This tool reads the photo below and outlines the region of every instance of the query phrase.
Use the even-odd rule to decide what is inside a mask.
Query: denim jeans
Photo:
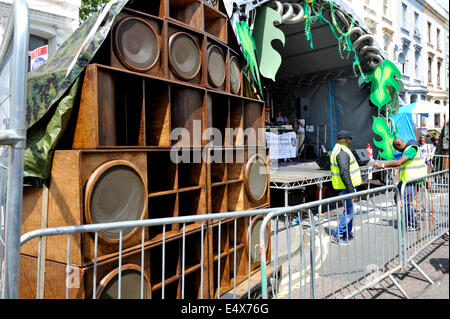
[[[346,239],[348,236],[352,234],[353,222],[354,207],[353,206],[353,198],[349,198],[344,201],[342,201],[342,205],[344,205],[344,211],[340,219],[339,224],[334,231],[334,236],[337,237]],[[342,195],[348,194],[347,190],[345,189],[339,194]]]
[[[411,226],[415,227],[417,224],[416,217],[415,219],[413,208],[411,208],[411,202],[414,197],[415,197],[416,193],[416,191],[415,184],[408,184],[405,188],[405,198],[401,198],[404,202],[405,212],[405,218],[407,222],[407,226]],[[400,181],[397,186],[397,187],[400,193],[401,192],[402,182],[403,181]]]

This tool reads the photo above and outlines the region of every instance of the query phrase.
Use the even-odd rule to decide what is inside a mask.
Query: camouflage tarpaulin
[[[27,147],[24,160],[24,176],[37,178],[45,180],[49,178],[50,166],[53,148],[61,137],[71,113],[78,90],[79,82],[75,83],[81,73],[90,62],[108,34],[115,16],[119,13],[129,0],[111,0],[104,8],[93,15],[81,25],[43,65],[34,71],[28,74],[27,93],[27,108],[26,121],[28,129],[27,134]]]

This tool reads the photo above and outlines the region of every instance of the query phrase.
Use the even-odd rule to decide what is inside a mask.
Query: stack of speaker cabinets
[[[47,201],[42,189],[24,189],[23,233],[42,227],[42,217],[46,220],[45,227],[51,227],[194,215],[245,210],[269,207],[268,151],[265,147],[264,134],[260,134],[254,139],[243,133],[248,128],[264,129],[264,103],[243,96],[242,58],[227,45],[227,16],[209,2],[201,0],[135,1],[117,15],[108,36],[93,61],[84,72],[79,108],[74,109],[65,140],[71,146],[55,150]],[[107,298],[118,298],[119,250],[121,254],[121,298],[139,298],[142,278],[145,298],[162,298],[162,269],[164,264],[164,298],[215,298],[248,278],[248,272],[258,271],[259,260],[254,258],[248,265],[248,252],[254,253],[258,240],[261,218],[241,218],[236,221],[236,235],[233,220],[205,223],[201,233],[201,223],[167,225],[164,233],[165,245],[163,265],[163,227],[155,227],[98,232],[97,253],[94,234],[73,234],[70,238],[59,236],[47,238],[42,288],[43,298],[66,298],[66,264],[70,262],[73,283],[69,290],[69,298]],[[22,247],[20,297],[36,298],[38,242],[31,241]],[[223,135],[212,142],[201,138],[202,132],[210,127],[217,128]],[[177,129],[189,135],[187,139],[171,140],[171,132]],[[220,288],[217,283],[217,271],[221,271]],[[183,146],[180,152],[173,152],[173,146]],[[241,133],[231,136],[228,129]],[[222,160],[217,160],[217,154],[224,154]],[[191,161],[179,161],[181,156]],[[238,261],[234,270],[234,255]]]

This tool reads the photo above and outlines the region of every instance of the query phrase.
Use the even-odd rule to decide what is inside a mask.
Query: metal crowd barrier
[[[124,264],[125,251],[122,247],[123,231],[130,228],[139,228],[141,232],[142,243],[133,249],[139,253],[141,273],[140,298],[144,298],[144,256],[148,251],[148,244],[143,241],[145,228],[149,230],[155,228],[162,229],[160,236],[161,260],[157,259],[151,260],[154,264],[159,263],[156,268],[161,270],[158,274],[151,274],[161,278],[161,289],[158,295],[161,299],[166,299],[168,288],[167,280],[169,269],[178,266],[170,263],[174,252],[169,244],[175,237],[169,238],[174,233],[170,231],[170,225],[179,224],[179,235],[175,238],[181,242],[181,271],[179,280],[181,280],[181,298],[184,299],[187,292],[185,285],[187,268],[193,266],[187,264],[187,260],[192,257],[192,246],[188,237],[193,232],[189,230],[193,222],[199,225],[194,234],[201,237],[200,255],[199,298],[205,298],[203,292],[207,284],[205,279],[204,266],[209,260],[204,257],[210,252],[217,254],[214,267],[213,283],[217,283],[214,298],[250,298],[255,289],[255,285],[250,276],[256,273],[251,271],[250,267],[255,257],[251,252],[252,245],[248,245],[247,278],[239,287],[236,280],[229,280],[232,289],[225,291],[221,291],[224,278],[221,260],[228,252],[230,277],[237,278],[239,269],[237,265],[238,253],[243,251],[237,246],[242,245],[236,238],[238,231],[238,222],[243,218],[248,218],[248,225],[252,225],[252,219],[261,218],[266,214],[277,209],[261,209],[259,210],[186,216],[97,224],[38,229],[22,235],[21,240],[22,247],[38,237],[38,250],[36,266],[35,287],[27,288],[36,292],[34,297],[39,299],[44,297],[43,275],[49,272],[43,268],[42,257],[45,253],[42,242],[44,238],[49,242],[50,237],[58,236],[57,241],[67,240],[67,248],[66,252],[59,251],[58,254],[66,256],[66,274],[61,283],[52,280],[50,290],[55,290],[65,284],[65,298],[69,298],[73,284],[73,272],[80,267],[71,264],[72,255],[77,254],[71,251],[71,240],[82,233],[87,233],[94,238],[94,263],[88,267],[93,270],[91,286],[92,290],[86,294],[92,294],[93,299],[97,298],[99,291],[99,287],[97,283],[98,259],[99,232],[107,230],[120,229],[120,236],[119,247],[116,265],[118,265],[118,288],[117,297],[121,298],[121,275]],[[214,240],[214,247],[205,246],[205,238],[208,226],[213,224],[217,229]],[[228,229],[230,247],[224,248],[222,238]],[[252,238],[252,228],[248,227],[247,237]]]
[[[279,224],[279,219],[292,219],[292,215],[297,216],[299,223],[298,229],[289,226],[286,233],[288,267],[286,284],[280,286],[288,286],[278,291],[272,291],[273,297],[278,298],[350,298],[375,285],[385,278],[390,278],[406,297],[406,294],[392,275],[402,267],[401,230],[399,226],[401,223],[400,210],[393,200],[394,195],[400,195],[396,186],[390,185],[295,206],[285,210],[270,213],[263,220],[260,231],[260,238],[264,238],[267,223]],[[353,227],[354,239],[346,241],[351,245],[336,244],[331,241],[332,233],[336,227],[343,212],[353,198],[357,198],[357,202],[349,204],[354,208]],[[268,298],[267,279],[265,272],[266,256],[264,242],[260,240],[262,281],[262,292],[263,298]],[[273,238],[272,247],[281,245],[280,237],[276,233]],[[280,257],[276,248],[273,258],[275,264],[279,263]],[[315,214],[311,210],[320,207],[323,212]],[[349,230],[350,220],[346,219],[344,229]],[[278,289],[278,278],[270,278],[276,283],[272,286]],[[293,242],[298,245],[295,249],[291,247]]]
[[[406,222],[403,225],[404,242],[403,247],[403,265],[410,263],[433,285],[433,280],[414,262],[414,258],[419,255],[422,251],[442,236],[448,232],[449,228],[449,170],[432,173],[409,181],[401,185],[402,215]]]
[[[27,4],[25,0],[14,0],[12,4],[11,14],[5,29],[3,41],[0,45],[0,294],[2,298],[17,298],[17,292],[13,288],[18,279],[14,270],[19,268],[19,241],[21,230],[23,163],[23,153],[25,148],[26,134],[25,114],[26,96],[26,79],[28,60],[29,21]]]

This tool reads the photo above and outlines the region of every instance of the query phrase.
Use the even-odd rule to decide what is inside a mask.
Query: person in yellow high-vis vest
[[[393,147],[398,151],[403,153],[400,159],[379,164],[380,163],[375,164],[374,168],[379,169],[387,167],[396,167],[400,166],[401,170],[400,175],[400,180],[397,186],[400,192],[401,190],[402,184],[410,180],[416,179],[427,174],[427,166],[423,157],[420,151],[420,145],[415,140],[411,140],[407,143],[400,138],[396,138],[393,142]],[[412,209],[410,206],[412,199],[415,195],[416,191],[416,184],[422,185],[423,181],[418,180],[417,183],[409,183],[405,189],[406,194],[404,199],[405,211],[406,215],[405,217],[407,222],[408,230],[416,230],[418,225]]]
[[[332,187],[337,190],[341,190],[340,195],[348,194],[356,192],[356,187],[362,184],[360,168],[355,157],[350,149],[352,138],[351,134],[345,130],[340,130],[337,137],[338,141],[334,147],[330,157],[330,166],[332,182]],[[345,209],[340,219],[339,224],[334,231],[331,237],[331,242],[342,245],[348,245],[349,241],[353,239],[353,214],[354,210],[353,203],[357,198],[348,198],[343,204]]]

